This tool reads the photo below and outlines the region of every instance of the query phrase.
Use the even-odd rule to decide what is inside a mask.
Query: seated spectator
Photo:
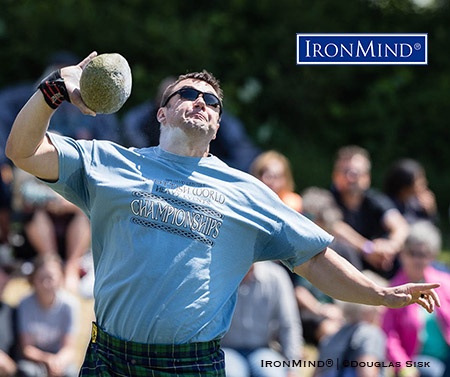
[[[322,367],[317,367],[313,377],[335,377],[339,376],[352,377],[379,377],[384,375],[384,369],[380,366],[385,360],[385,345],[386,341],[384,333],[380,326],[383,308],[345,302],[340,302],[346,322],[339,331],[334,334],[323,339],[319,346],[319,353],[318,360],[334,360],[340,366],[326,364]],[[374,273],[369,271],[364,273],[374,280],[386,285],[386,283]],[[358,364],[358,366],[346,366],[345,361],[350,361]]]
[[[34,264],[34,270],[30,277],[30,281],[33,291],[30,295],[22,299],[18,306],[18,328],[21,356],[18,362],[18,366],[21,376],[28,377],[50,377],[58,376],[62,377],[77,376],[79,368],[76,364],[76,339],[78,319],[78,302],[76,298],[62,288],[63,277],[62,260],[56,255],[52,254],[37,257]]]
[[[386,278],[391,278],[398,268],[397,256],[408,233],[408,224],[395,205],[389,197],[383,193],[371,188],[371,161],[368,151],[358,146],[344,146],[338,150],[333,169],[331,190],[339,207],[341,208],[345,222],[353,228],[354,232],[347,232],[348,228],[340,229],[340,236],[344,238],[360,252],[360,257],[364,267],[376,272]]]
[[[10,214],[0,207],[0,241],[5,242],[8,232],[11,239],[10,244],[17,258],[26,262],[41,253],[58,252],[62,257],[66,266],[65,280],[67,288],[74,292],[78,291],[80,270],[79,259],[90,249],[90,227],[86,216],[77,208],[59,196],[53,195],[54,200],[46,201],[49,197],[40,190],[35,193],[25,187],[21,187],[22,181],[15,170],[13,184],[11,189],[12,201]],[[49,131],[66,135],[78,139],[104,139],[117,142],[121,141],[120,124],[117,114],[98,114],[94,117],[87,117],[71,104],[64,101],[50,120]],[[21,83],[0,89],[0,141],[6,141],[15,118],[22,107],[36,90],[37,84],[44,77],[55,70],[64,66],[78,63],[80,59],[73,53],[66,51],[57,51],[51,56],[41,78],[36,82]],[[21,195],[22,191],[26,191],[33,197],[26,203],[14,196]],[[6,158],[3,150],[0,146],[0,165]],[[7,222],[9,214],[12,221]],[[13,229],[8,229],[11,222]],[[29,271],[24,267],[24,273]],[[40,193],[45,196],[39,197]]]
[[[357,234],[355,230],[344,221],[342,211],[336,203],[333,196],[330,191],[322,188],[312,186],[306,189],[302,192],[303,204],[303,214],[317,224],[330,233],[334,235],[335,239],[332,244],[333,249],[355,266],[360,271],[364,268],[358,252],[345,238],[341,236],[345,227],[345,234],[351,233]]]
[[[295,282],[295,293],[301,317],[302,326],[304,337],[306,343],[317,347],[322,339],[327,336],[333,334],[339,330],[342,326],[344,317],[341,309],[332,298],[328,296],[313,286],[309,281],[299,275]]]
[[[14,316],[14,309],[1,300],[5,288],[14,269],[13,265],[1,259],[0,256],[0,377],[12,377],[16,375],[17,370],[17,366],[14,359],[15,355],[14,352],[17,340],[16,340]]]
[[[441,251],[442,238],[439,229],[429,221],[423,220],[411,224],[410,233],[400,254],[401,268],[389,283],[393,285],[411,282],[425,282],[436,281],[442,284],[437,290],[441,303],[441,307],[436,307],[432,314],[414,307],[405,307],[394,310],[390,309],[386,310],[383,322],[383,328],[387,336],[387,356],[390,361],[396,364],[396,371],[400,377],[433,377],[450,376],[450,274],[435,268],[432,264]],[[426,364],[417,364],[408,366],[407,362],[415,362],[414,361],[422,362]]]
[[[37,255],[58,254],[64,262],[65,276],[65,287],[74,293],[78,292],[80,280],[81,267],[80,263],[82,258],[90,249],[91,236],[90,223],[86,215],[77,207],[49,188],[34,177],[16,168],[15,180],[14,199],[16,211],[21,213],[21,222],[23,226],[23,235],[27,243],[28,250],[17,251],[15,256],[19,259],[30,260]]]
[[[244,126],[240,120],[225,110],[221,116],[219,133],[219,137],[212,141],[210,145],[210,153],[218,157],[230,166],[244,171],[248,171],[250,164],[260,151],[250,139],[247,134]],[[159,145],[160,125],[156,117],[164,90],[175,81],[174,77],[169,76],[161,81],[154,99],[145,102],[128,111],[123,118],[123,129],[124,143],[128,146],[141,148]]]
[[[298,212],[302,212],[302,199],[300,195],[293,190],[296,190],[290,163],[287,157],[277,151],[271,150],[262,153],[255,158],[250,167],[250,173],[262,181],[276,193],[284,203],[293,209]]]
[[[434,193],[429,189],[425,170],[419,162],[413,159],[407,158],[395,161],[389,168],[385,176],[384,185],[384,191],[393,201],[406,220],[411,224],[419,220],[431,220],[434,224],[438,224],[438,215],[436,201]]]
[[[302,339],[300,319],[293,291],[293,287],[288,274],[282,266],[272,262],[260,262],[253,265],[239,286],[238,297],[235,312],[233,316],[230,329],[221,342],[225,357],[226,373],[227,377],[281,377],[286,376],[293,377],[299,374],[293,369],[289,370],[281,368],[261,368],[261,360],[271,361],[298,360],[302,354]],[[274,341],[278,341],[278,347],[274,348]]]
[[[6,135],[2,135],[0,130],[0,247],[10,247],[10,229],[12,212],[11,193],[12,169],[11,162],[6,157],[4,153],[4,149],[6,142]],[[0,129],[3,128],[1,117],[0,119]]]
[[[296,276],[294,281],[295,285],[295,292],[301,315],[302,321],[304,338],[307,343],[317,346],[323,337],[328,336],[339,330],[343,323],[344,317],[340,306],[336,304],[332,298],[323,293],[302,277]],[[348,225],[343,222],[343,216],[341,210],[336,204],[332,195],[329,190],[324,189],[317,187],[309,187],[302,192],[303,204],[303,214],[330,233],[334,235],[336,227],[344,227]],[[362,264],[356,250],[344,240],[337,236],[330,246],[342,256],[348,260],[360,270],[362,269]]]
[[[0,245],[9,245],[10,224],[11,214],[11,199],[9,183],[4,181],[3,173],[3,169],[0,168]]]

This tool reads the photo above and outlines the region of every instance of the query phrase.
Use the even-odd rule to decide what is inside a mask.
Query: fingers
[[[415,284],[410,287],[410,291],[412,295],[413,301],[416,302],[423,307],[429,312],[432,313],[435,307],[436,306],[440,307],[440,300],[438,295],[434,289],[439,287],[441,285],[437,283],[433,283],[429,284]]]
[[[421,294],[417,300],[416,302],[421,306],[426,309],[429,313],[432,313],[434,311],[435,305],[437,303],[434,296],[430,294]]]
[[[88,107],[85,104],[82,100],[80,95],[78,95],[76,100],[76,104],[77,106],[83,114],[92,116],[96,116],[96,113]],[[84,69],[87,64],[94,58],[97,56],[97,52],[93,51],[82,61],[78,64],[82,70],[83,69]]]
[[[84,68],[93,58],[97,56],[97,52],[95,51],[93,51],[84,59],[77,65],[81,67],[80,68],[84,69]]]
[[[95,116],[96,114],[95,112],[85,105],[85,103],[83,102],[78,88],[74,90],[75,95],[71,98],[74,105],[75,105],[79,108],[82,113],[86,115]],[[93,51],[84,59],[77,65],[83,70],[85,67],[91,60],[97,56],[97,52]]]
[[[439,287],[440,283],[409,283],[404,285],[393,287],[393,295],[388,295],[390,297],[386,306],[394,308],[397,308],[416,303],[421,306],[430,313],[433,312],[436,306],[440,307],[441,305],[439,297],[435,289]]]
[[[86,105],[82,100],[81,95],[77,95],[77,96],[73,98],[73,104],[76,105],[83,114],[92,116],[96,116],[96,112],[95,112],[88,107]],[[79,94],[79,90],[77,90],[78,92]]]
[[[409,284],[409,287],[410,293],[415,294],[428,294],[434,289],[440,287],[440,283],[415,283],[413,284]],[[436,293],[435,294],[437,297]]]
[[[439,307],[441,306],[440,300],[438,295],[433,288],[426,293],[423,294],[423,298],[421,294],[421,297],[423,299],[429,298],[431,300]]]

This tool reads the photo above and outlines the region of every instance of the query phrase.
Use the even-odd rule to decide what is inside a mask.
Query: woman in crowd
[[[400,269],[391,281],[391,285],[413,282],[439,281],[441,285],[438,289],[442,305],[433,313],[417,310],[413,307],[405,307],[394,310],[389,309],[385,312],[383,327],[387,336],[387,357],[394,363],[399,376],[404,377],[441,377],[450,375],[450,310],[450,274],[435,268],[432,263],[441,251],[441,233],[430,221],[422,220],[411,225],[410,232],[403,249],[400,254]],[[415,361],[424,362],[423,364],[410,364]]]
[[[38,256],[34,264],[34,270],[30,277],[30,281],[34,291],[22,300],[18,307],[18,326],[21,354],[21,358],[18,363],[21,377],[75,377],[79,373],[75,362],[76,352],[76,335],[78,319],[78,302],[76,298],[62,288],[63,284],[63,270],[61,258],[53,253],[42,256]]]
[[[252,162],[250,169],[250,173],[262,181],[276,193],[283,202],[298,212],[302,212],[302,199],[300,195],[293,190],[296,190],[290,163],[287,157],[277,151],[271,150],[262,153]]]

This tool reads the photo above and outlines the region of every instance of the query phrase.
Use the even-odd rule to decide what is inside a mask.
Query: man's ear
[[[157,119],[159,123],[164,124],[166,121],[166,109],[162,107],[160,107],[157,112]]]
[[[216,139],[218,130],[219,130],[220,126],[220,117],[217,124],[217,128],[213,138],[212,139],[212,140]]]

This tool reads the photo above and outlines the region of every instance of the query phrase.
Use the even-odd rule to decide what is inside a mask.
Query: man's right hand
[[[97,52],[94,51],[78,64],[77,65],[65,67],[61,69],[61,75],[64,79],[65,85],[70,98],[72,104],[79,108],[82,113],[88,115],[94,116],[97,114],[92,110],[86,106],[81,97],[80,88],[80,80],[82,72],[84,68],[93,58],[97,56]]]

